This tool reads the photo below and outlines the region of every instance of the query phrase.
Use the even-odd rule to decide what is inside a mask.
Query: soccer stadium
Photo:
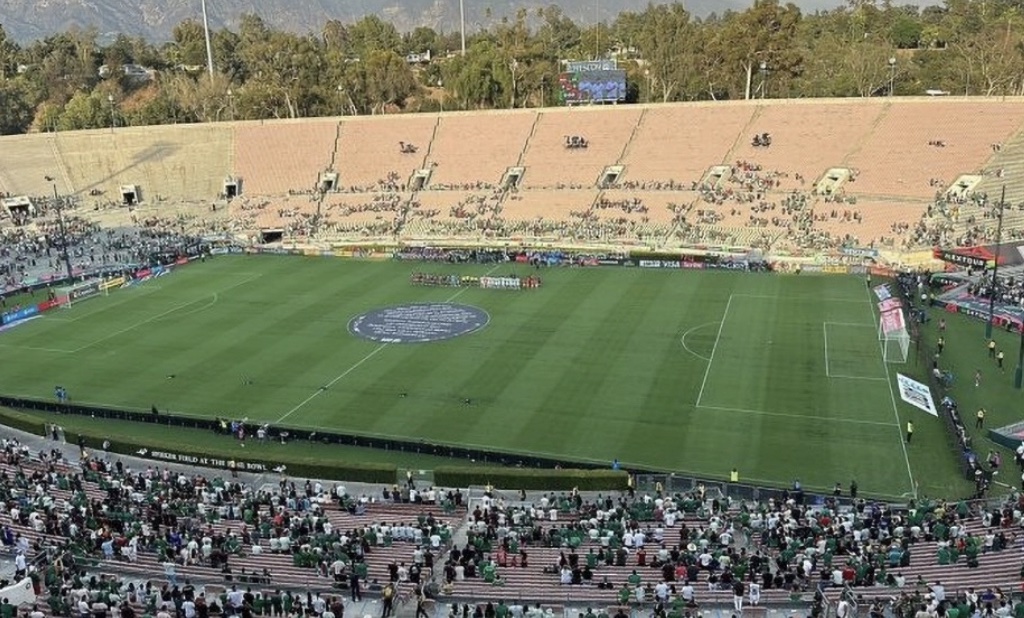
[[[3,327],[0,331],[0,423],[4,423],[2,542],[14,565],[4,616],[79,616],[352,615],[520,616],[756,615],[794,611],[821,616],[947,614],[1010,615],[1021,579],[1019,404],[1024,234],[1024,107],[1018,99],[887,97],[602,106],[114,128],[0,137]]]

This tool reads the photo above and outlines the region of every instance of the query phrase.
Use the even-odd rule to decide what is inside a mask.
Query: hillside
[[[77,26],[81,28],[95,27],[103,36],[119,33],[138,34],[158,41],[167,40],[174,25],[187,18],[200,16],[200,0],[0,0],[0,22],[13,39],[23,43]],[[245,13],[258,13],[269,25],[296,32],[318,31],[327,19],[354,21],[367,14],[376,14],[392,22],[403,32],[424,24],[447,32],[458,27],[458,0],[258,0],[207,0],[212,27],[235,27],[239,16]],[[580,23],[593,23],[596,13],[603,20],[610,20],[621,11],[643,10],[649,0],[559,0],[559,4],[568,16]],[[551,0],[466,0],[467,27],[473,29],[510,14],[519,8],[533,9],[551,4]],[[699,17],[733,8],[741,9],[750,4],[750,0],[692,0],[686,7]],[[842,4],[841,0],[797,0],[797,4],[806,11]]]

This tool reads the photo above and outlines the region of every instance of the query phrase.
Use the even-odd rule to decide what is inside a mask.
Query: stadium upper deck
[[[228,205],[234,231],[246,234],[277,228],[287,235],[326,240],[384,238],[468,237],[480,240],[543,238],[618,245],[639,243],[661,247],[692,244],[823,249],[842,244],[903,249],[934,244],[975,242],[992,236],[984,224],[991,208],[979,196],[996,194],[1005,181],[1012,206],[1024,201],[1024,105],[1015,100],[966,98],[899,98],[729,102],[502,111],[148,127],[8,137],[0,139],[0,192],[13,195],[75,194],[86,211],[123,210],[126,192],[152,215],[172,207],[206,214],[232,191],[239,193]],[[1011,215],[1010,235],[1021,227]]]

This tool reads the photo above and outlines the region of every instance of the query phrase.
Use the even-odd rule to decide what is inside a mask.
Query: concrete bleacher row
[[[222,582],[227,586],[237,583],[267,590],[300,590],[313,589],[329,591],[334,583],[332,578],[319,574],[316,569],[306,566],[297,566],[291,551],[275,552],[273,539],[263,537],[259,541],[259,549],[254,545],[243,545],[239,553],[229,555],[230,576],[210,566],[177,564],[176,574],[179,581],[189,578],[204,582]],[[323,503],[323,514],[337,532],[357,536],[363,531],[378,525],[416,524],[418,518],[426,514],[432,515],[440,525],[457,525],[465,509],[455,509],[445,513],[440,505],[414,504],[374,500],[365,504],[366,510],[361,514],[353,514],[333,503]],[[412,564],[415,543],[397,540],[369,546],[364,556],[367,569],[365,586],[374,581],[385,583],[389,579],[388,564]],[[129,562],[117,553],[114,560],[103,560],[102,554],[94,549],[92,556],[98,563],[88,569],[94,572],[115,572],[163,582],[164,561],[152,552],[139,550],[136,562]],[[13,521],[6,507],[0,515],[0,526],[8,527],[32,546],[63,543],[64,539]],[[244,525],[243,521],[214,518],[212,522],[202,522],[202,530],[217,534],[240,536]],[[44,471],[46,467],[35,459],[15,465],[5,462],[0,463],[0,473],[12,478],[23,472]],[[102,504],[108,497],[107,491],[94,480],[83,480],[84,497],[95,504]],[[45,486],[45,496],[55,504],[71,500],[74,493],[53,483]],[[244,584],[244,576],[259,574],[269,570],[272,579],[268,584]],[[62,465],[57,467],[63,474],[74,475],[75,469]],[[443,554],[445,547],[444,543],[433,552]],[[422,548],[429,546],[429,539],[424,535]],[[300,547],[293,542],[292,549],[297,551]]]
[[[560,585],[558,575],[543,570],[557,564],[560,554],[569,550],[565,544],[550,546],[533,541],[520,546],[529,553],[529,567],[503,566],[497,571],[501,584],[489,583],[480,578],[460,579],[442,599],[495,599],[616,605],[620,588],[635,569],[644,584],[661,582],[661,570],[638,566],[635,553],[631,552],[624,567],[599,564],[594,571],[594,583],[607,578],[614,586],[606,591],[592,585]],[[889,569],[904,576],[909,590],[921,583],[943,582],[950,593],[967,589],[1014,588],[1020,580],[1020,545],[1013,531],[1021,522],[1007,516],[1000,527],[1012,540],[1005,550],[980,553],[977,567],[969,569],[963,556],[956,564],[940,565],[937,558],[938,542],[921,539],[908,545],[912,556],[908,566]],[[253,589],[330,591],[332,579],[318,575],[313,568],[296,566],[290,553],[273,553],[273,543],[267,538],[260,539],[258,553],[249,545],[229,558],[233,579],[228,581],[219,570],[206,566],[177,566],[177,577],[207,582],[237,583],[242,572],[261,573],[266,569],[273,575],[271,584],[252,584]],[[355,531],[383,523],[412,522],[427,512],[454,530],[456,538],[464,527],[471,529],[466,508],[445,512],[438,506],[373,501],[364,514],[354,515],[332,504],[324,504],[324,515],[338,531]],[[388,563],[412,562],[413,543],[396,541],[393,545],[372,545],[365,557],[368,568],[367,579],[384,583],[388,578]],[[162,581],[163,563],[154,553],[140,552],[136,563],[104,561],[89,569],[95,572],[135,573],[150,580]],[[644,517],[634,523],[642,528],[664,527],[665,545],[670,548],[682,525],[693,531],[708,527],[710,515],[687,511],[669,527],[661,519]],[[567,531],[580,523],[577,511],[563,508],[555,517],[534,520],[531,524],[549,533],[554,528]],[[701,572],[695,585],[698,603],[729,603],[732,591],[708,589],[706,572]],[[0,516],[0,526],[8,526],[31,542],[62,540],[11,520],[5,508]],[[44,472],[48,467],[34,459],[17,464],[0,463],[0,472],[12,479],[20,473]],[[958,520],[969,534],[981,538],[992,530],[978,514],[970,514]],[[83,482],[84,498],[99,504],[108,497],[104,484],[88,478]],[[790,590],[765,589],[761,597],[765,604],[792,602],[796,598]],[[220,520],[209,523],[214,533],[240,533],[243,523],[238,520]],[[44,487],[45,496],[57,503],[72,499],[72,492],[53,483]],[[583,542],[574,548],[582,561],[589,551],[602,548],[601,541],[583,534]],[[896,590],[883,586],[854,589],[866,598],[891,596]],[[755,529],[736,541],[736,547],[757,550],[760,533]],[[440,581],[447,545],[436,551],[434,581]],[[718,521],[738,520],[738,505],[733,505]],[[809,584],[797,597],[808,602],[815,588]],[[656,554],[658,543],[648,540],[648,560]],[[76,469],[63,465],[56,468],[64,474],[74,474]],[[832,564],[843,564],[843,554],[837,553]]]
[[[216,201],[233,179],[246,199],[290,202],[265,216],[237,215],[239,229],[288,228],[287,217],[272,213],[295,208],[293,197],[315,193],[325,171],[338,174],[333,188],[350,197],[329,196],[329,202],[369,202],[381,191],[400,193],[410,212],[396,221],[352,210],[324,212],[317,198],[296,207],[312,216],[321,213],[335,236],[481,234],[486,236],[519,235],[538,227],[556,229],[575,212],[587,211],[604,199],[617,200],[624,193],[650,203],[645,217],[594,211],[595,218],[620,225],[589,226],[578,234],[593,240],[627,240],[653,236],[665,241],[695,236],[763,237],[746,212],[711,222],[684,221],[697,229],[680,230],[681,220],[665,215],[661,193],[694,190],[715,166],[753,165],[777,179],[760,197],[770,202],[795,191],[810,195],[829,169],[849,169],[854,177],[840,188],[860,221],[852,233],[841,225],[815,225],[821,232],[867,244],[891,237],[892,228],[917,224],[938,189],[965,174],[983,175],[982,187],[991,190],[999,180],[993,170],[1014,170],[1024,164],[1024,119],[1019,102],[1002,99],[898,99],[765,101],[501,111],[123,128],[0,138],[0,192],[16,195],[76,194],[86,210],[119,202],[121,185],[139,186],[144,203],[179,202],[200,205]],[[494,225],[445,225],[448,210],[471,193],[488,200],[511,168],[522,168],[517,191],[500,194]],[[613,186],[600,185],[607,166],[622,166]],[[587,148],[566,149],[565,139],[576,135],[587,139]],[[753,146],[752,135],[771,133],[771,147]],[[421,188],[410,184],[420,170],[430,171]],[[440,224],[422,213],[439,205]],[[1024,194],[1023,181],[1011,187],[1011,195]]]
[[[529,559],[529,569],[511,566],[499,569],[500,585],[488,583],[478,578],[457,581],[454,586],[455,596],[483,599],[543,599],[611,606],[618,602],[619,590],[635,570],[644,586],[662,581],[662,570],[650,567],[651,558],[656,554],[658,543],[648,543],[647,567],[638,567],[635,553],[631,552],[626,566],[599,566],[594,570],[593,585],[561,585],[557,574],[544,573],[542,569],[558,564],[560,555],[568,550],[567,546],[551,547],[525,544]],[[938,544],[934,541],[918,541],[908,546],[912,556],[909,566],[889,569],[890,573],[898,573],[906,579],[906,590],[914,590],[941,581],[950,595],[970,589],[978,591],[993,589],[1013,590],[1020,584],[1020,547],[1009,547],[1004,550],[980,554],[978,568],[969,568],[962,555],[957,564],[939,565],[937,558]],[[697,602],[701,604],[731,604],[733,594],[730,588],[708,587],[708,572],[702,570],[694,585]],[[762,589],[761,598],[765,605],[812,601],[816,588],[806,585],[798,594],[788,589]],[[854,587],[855,593],[867,599],[888,599],[902,591],[882,584],[870,587]],[[689,514],[675,523],[677,528],[681,523],[692,529],[706,526],[708,520]],[[963,521],[970,534],[983,536],[988,530],[977,517]],[[575,549],[581,562],[590,550],[597,551],[602,547],[599,542],[588,540]],[[572,525],[574,517],[562,514],[557,524],[543,522],[544,527]],[[612,589],[600,589],[595,585],[607,577],[612,584]],[[665,528],[666,540],[677,532],[675,528]],[[825,590],[837,593],[843,588],[826,586]],[[843,556],[837,555],[832,563],[842,565]],[[643,526],[655,522],[638,522]],[[1007,527],[1003,529],[1009,534],[1013,531]]]

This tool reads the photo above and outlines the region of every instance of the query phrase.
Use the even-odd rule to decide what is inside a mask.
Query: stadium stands
[[[762,604],[809,602],[820,585],[831,596],[848,586],[865,599],[889,597],[942,582],[951,597],[969,590],[1013,590],[1019,581],[1020,511],[1015,501],[980,503],[923,501],[901,510],[862,500],[855,505],[804,504],[800,492],[760,502],[734,502],[698,488],[683,494],[546,495],[529,498],[476,493],[466,504],[452,492],[422,487],[415,502],[395,501],[391,488],[357,495],[312,481],[284,480],[260,487],[153,468],[122,471],[100,459],[91,459],[81,468],[64,462],[38,459],[13,441],[2,442],[0,472],[8,480],[1,491],[7,507],[0,511],[4,543],[33,557],[57,546],[74,554],[80,569],[154,581],[154,591],[127,600],[140,613],[152,613],[161,603],[156,593],[165,581],[180,583],[189,577],[223,606],[221,595],[236,584],[268,597],[278,590],[346,595],[352,573],[371,591],[397,576],[408,591],[413,563],[422,567],[422,583],[436,583],[441,599],[618,606],[651,607],[658,584],[667,582],[672,600],[685,596],[690,582],[697,605],[731,604],[733,578],[762,583]],[[50,614],[63,614],[72,590],[48,585]],[[90,501],[105,506],[80,519],[67,515]],[[165,514],[154,519],[145,515],[153,507]],[[48,567],[46,582],[60,575]],[[393,489],[407,499],[408,489]]]
[[[526,169],[522,183],[525,188],[555,189],[564,187],[575,188],[596,186],[604,167],[618,163],[628,147],[643,110],[636,108],[574,108],[567,110],[545,110],[539,113],[535,129],[529,140],[522,162]],[[585,139],[586,147],[569,147],[566,142],[575,137]]]
[[[979,174],[993,153],[993,145],[1002,143],[1021,128],[1022,116],[1019,103],[994,100],[965,100],[948,103],[917,100],[888,104],[875,122],[871,133],[847,159],[849,166],[857,171],[856,181],[847,187],[847,192],[880,196],[895,196],[930,199],[937,191],[929,181],[936,178],[943,187],[950,185],[960,174]]]
[[[406,185],[414,171],[423,167],[424,158],[429,155],[434,132],[440,119],[435,115],[396,115],[391,117],[363,118],[345,118],[341,125],[336,167],[339,174],[339,184],[347,190],[372,190],[391,175],[400,186]]]
[[[731,162],[731,149],[744,132],[758,108],[743,104],[716,104],[710,103],[681,106],[653,106],[648,109],[622,162],[625,166],[625,184],[655,188],[658,183],[680,183],[689,188],[692,183],[700,181],[711,166]]]
[[[882,106],[868,102],[847,102],[841,100],[812,106],[796,104],[796,108],[787,104],[767,105],[758,108],[748,127],[746,135],[740,135],[732,154],[732,160],[753,162],[768,170],[780,172],[776,191],[798,190],[809,191],[814,187],[814,183],[831,168],[843,167],[847,154],[856,150],[861,142],[867,137],[882,110]],[[754,146],[753,137],[767,132],[771,138],[771,146]]]
[[[367,236],[384,237],[393,235],[404,220],[406,211],[409,207],[409,193],[379,191],[377,192],[328,194],[321,204],[321,212],[324,218],[322,233],[332,237],[359,238]]]
[[[458,191],[454,190],[434,191],[418,191],[413,202],[413,209],[409,212],[404,229],[404,234],[409,237],[436,238],[453,238],[457,237],[478,238],[488,226],[495,214],[500,208],[502,193],[493,191]]]
[[[427,163],[433,168],[430,186],[435,189],[444,188],[453,189],[483,186],[497,186],[501,181],[508,167],[516,165],[526,144],[538,115],[535,111],[524,111],[509,112],[444,114],[440,118],[436,137],[431,147]]]
[[[814,229],[827,233],[848,245],[862,247],[876,243],[885,244],[892,244],[917,222],[927,209],[927,203],[907,201],[859,200],[854,204],[821,202],[814,206]]]
[[[56,134],[57,149],[74,189],[86,203],[121,203],[120,186],[137,184],[143,201],[154,203],[169,200],[199,201],[207,204],[223,192],[225,179],[231,170],[231,127],[224,125],[201,126],[197,125],[184,125],[146,128],[125,127],[114,132],[106,131],[71,132]]]
[[[828,250],[849,243],[901,250],[944,242],[967,243],[992,240],[992,200],[1005,181],[1011,207],[1024,202],[1024,117],[1013,100],[896,98],[892,99],[722,102],[437,114],[116,129],[4,138],[0,154],[0,191],[13,195],[49,195],[55,183],[60,193],[73,193],[97,221],[128,222],[150,208],[247,235],[269,226],[309,240],[414,239],[465,234],[495,240],[561,234],[586,242],[670,247],[693,244]],[[240,179],[242,196],[230,208],[233,223],[205,214],[229,177]],[[120,212],[122,185],[139,186],[143,211]],[[981,180],[969,193],[952,199],[943,193],[963,175]],[[1024,233],[1024,212],[1012,207],[1006,219],[1008,237]],[[518,182],[501,185],[512,168],[519,170]],[[679,192],[698,192],[701,197],[679,202]],[[337,173],[322,195],[324,172]],[[846,210],[854,225],[843,225]]]
[[[332,161],[337,135],[337,122],[321,120],[258,122],[239,123],[234,129],[233,168],[234,174],[242,179],[245,195],[281,195],[290,192],[312,191],[317,183],[319,173],[328,169]]]
[[[72,193],[74,189],[56,147],[56,134],[46,135],[26,135],[5,137],[0,152],[0,191],[13,195],[40,196],[53,194],[55,184],[60,195]]]
[[[603,235],[589,219],[588,214],[598,194],[596,189],[553,190],[522,191],[509,195],[502,205],[500,223],[491,227],[488,235],[501,238],[570,238],[576,240],[594,240]]]

